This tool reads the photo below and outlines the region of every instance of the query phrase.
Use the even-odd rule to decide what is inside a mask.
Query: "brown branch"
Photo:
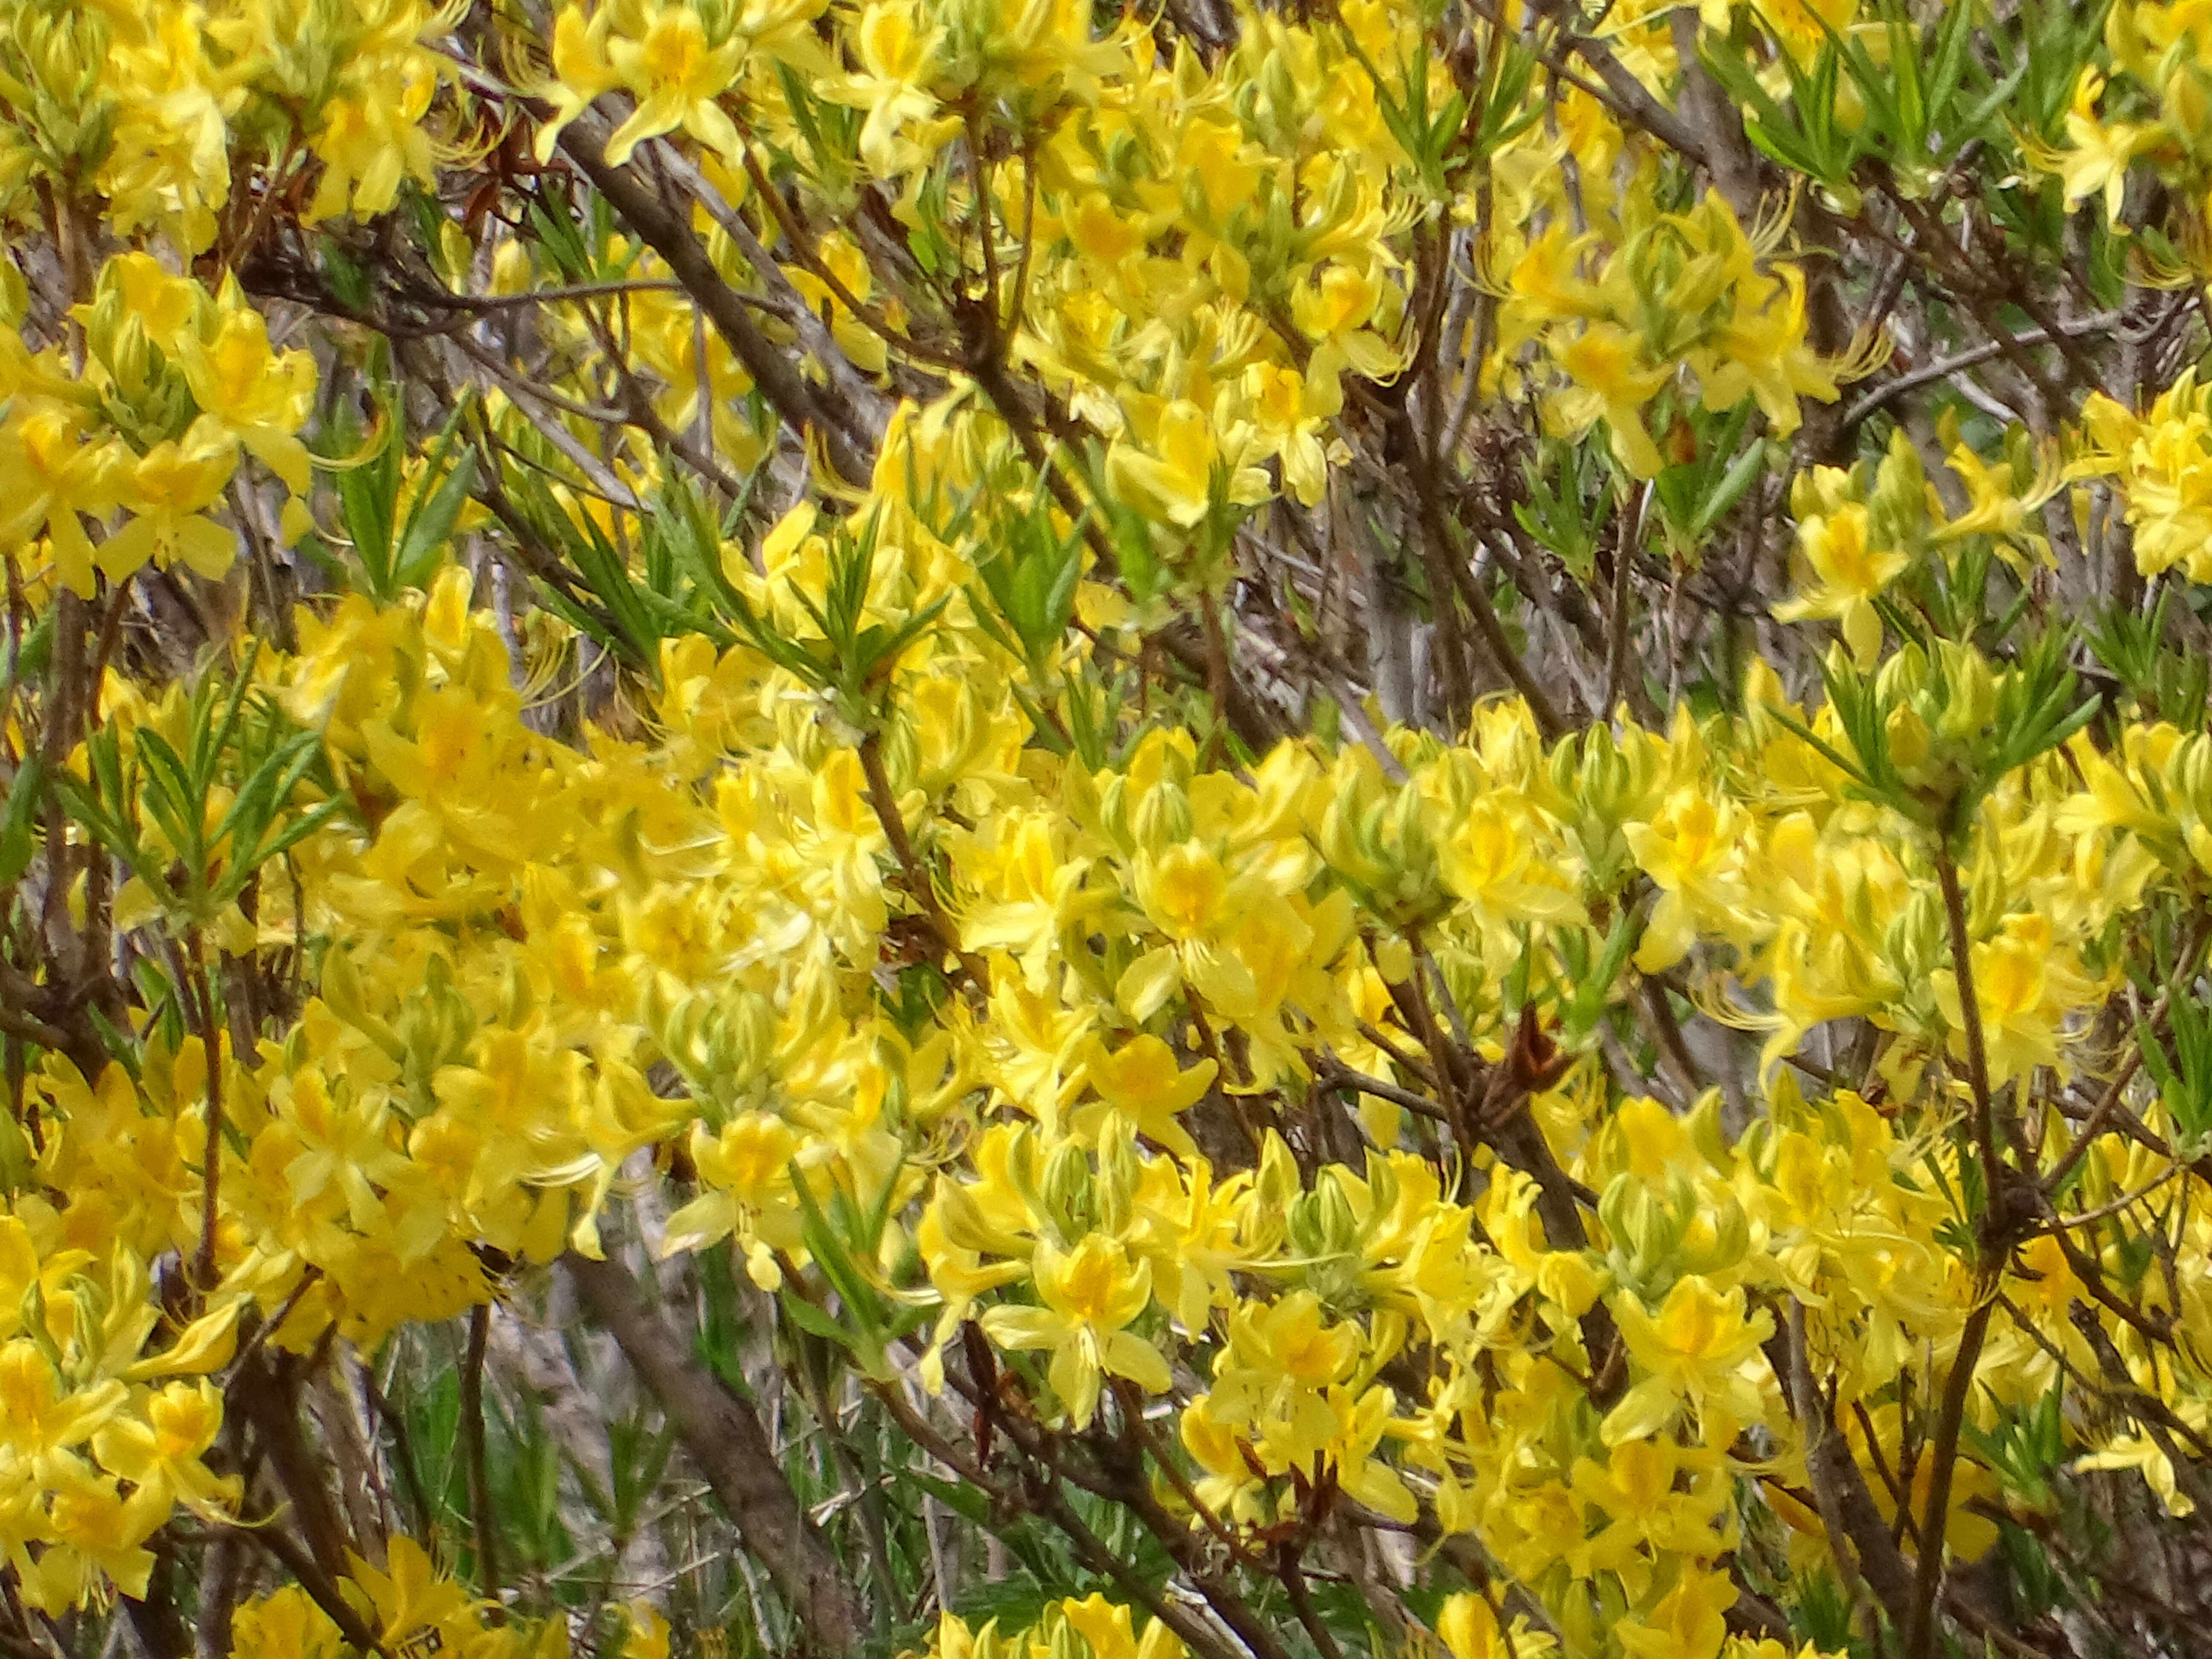
[[[707,313],[767,399],[786,419],[817,432],[835,470],[852,484],[866,485],[871,473],[870,459],[857,450],[849,433],[800,376],[792,360],[757,330],[739,294],[725,283],[688,223],[629,169],[610,165],[592,125],[580,118],[562,131],[561,145],[615,212],[665,261],[676,277]]]
[[[264,1521],[226,1523],[228,1534],[252,1540],[294,1577],[308,1596],[336,1625],[343,1641],[361,1652],[389,1656],[390,1650],[348,1601],[338,1588],[339,1573],[326,1571],[316,1558],[283,1531],[273,1516]]]
[[[736,1528],[745,1548],[765,1566],[815,1648],[826,1655],[850,1654],[867,1638],[871,1625],[861,1599],[794,1492],[755,1413],[708,1370],[647,1304],[638,1279],[617,1261],[595,1261],[572,1252],[561,1258],[588,1315],[613,1337],[641,1383],[654,1397]]]
[[[961,945],[957,926],[943,908],[930,876],[915,854],[882,757],[879,733],[872,730],[863,736],[858,748],[872,810],[890,845],[901,872],[902,884],[921,910],[945,949],[952,953],[977,991],[988,996],[990,982],[987,966]]]
[[[1358,1071],[1328,1055],[1315,1056],[1316,1082],[1350,1090],[1401,1106],[1418,1115],[1449,1126],[1454,1121],[1442,1107],[1415,1092]]]
[[[1932,1445],[1933,1456],[1927,1497],[1920,1527],[1921,1549],[1906,1631],[1905,1659],[1930,1659],[1936,1639],[1935,1602],[1943,1573],[1946,1524],[1965,1413],[1981,1350],[1996,1304],[1994,1297],[1983,1296],[1968,1316],[1947,1379]]]
[[[179,994],[194,1009],[205,1054],[206,1133],[204,1141],[200,1240],[193,1260],[191,1278],[194,1290],[204,1297],[215,1287],[223,1122],[222,1079],[223,1060],[220,1035],[215,1014],[213,982],[202,966],[202,941],[196,928],[188,934],[185,947],[189,960],[185,981],[179,986]]]
[[[1792,1299],[1785,1340],[1788,1346],[1785,1398],[1797,1417],[1804,1437],[1806,1468],[1832,1550],[1843,1572],[1863,1580],[1894,1626],[1905,1624],[1912,1583],[1905,1561],[1877,1509],[1847,1440],[1835,1427],[1829,1402],[1824,1400],[1813,1377],[1803,1304]],[[1846,1559],[1845,1542],[1854,1560]]]
[[[1540,734],[1547,744],[1556,742],[1567,730],[1565,721],[1507,636],[1490,599],[1463,560],[1450,560],[1451,574],[1465,598],[1486,649],[1528,708]]]
[[[491,1304],[483,1302],[471,1310],[465,1354],[459,1375],[458,1406],[480,1593],[495,1610],[504,1611],[500,1599],[501,1582],[496,1526],[489,1475],[483,1392],[483,1381],[490,1320]]]
[[[1956,863],[1948,842],[1939,842],[1934,858],[1945,910],[1973,1106],[1972,1130],[1984,1174],[1985,1215],[1994,1215],[1997,1211],[2002,1171],[1995,1140],[1994,1112],[1984,1039],[1972,974],[1969,925]]]

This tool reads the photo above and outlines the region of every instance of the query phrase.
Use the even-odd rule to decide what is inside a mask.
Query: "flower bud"
[[[1047,1163],[1038,1194],[1046,1209],[1047,1218],[1059,1231],[1064,1240],[1076,1241],[1093,1231],[1097,1217],[1097,1197],[1089,1158],[1079,1144],[1064,1140],[1054,1150]]]
[[[1138,805],[1133,825],[1136,843],[1146,848],[1163,848],[1188,841],[1194,832],[1194,820],[1188,796],[1180,782],[1164,778],[1147,793]]]

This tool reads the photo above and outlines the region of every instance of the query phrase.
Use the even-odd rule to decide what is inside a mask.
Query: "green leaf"
[[[38,812],[45,795],[46,768],[42,755],[36,749],[27,753],[9,785],[4,805],[0,805],[0,889],[15,883],[27,866],[35,850],[34,833]]]
[[[1709,535],[1764,471],[1767,453],[1764,441],[1756,441],[1739,455],[1719,480],[1696,514],[1691,525],[1692,539],[1700,541]]]
[[[438,565],[461,510],[468,502],[477,479],[477,459],[473,451],[465,451],[428,495],[419,492],[400,534],[391,578],[398,587],[423,587]]]

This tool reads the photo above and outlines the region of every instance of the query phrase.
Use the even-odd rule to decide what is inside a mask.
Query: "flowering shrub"
[[[2202,19],[2179,5],[1580,4],[592,0],[0,0],[0,1649],[248,1656],[852,1652],[937,1659],[1717,1659],[2197,1652],[2212,1415],[2211,417],[2201,385],[2212,142]]]

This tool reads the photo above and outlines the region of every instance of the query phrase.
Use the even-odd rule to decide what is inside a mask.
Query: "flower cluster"
[[[2015,1569],[2044,1620],[2074,1587],[2029,1569],[2082,1494],[2179,1523],[2212,1430],[2212,746],[2187,585],[2212,581],[2212,404],[2167,301],[2203,198],[2194,14],[2124,5],[2057,80],[1899,9],[1627,5],[1601,20],[1399,1],[1267,9],[1174,0],[1158,16],[1058,0],[0,0],[0,1646],[120,1598],[174,1623],[181,1551],[263,1537],[282,1570],[202,1573],[201,1645],[237,1655],[556,1656],[569,1569],[498,1583],[481,1394],[494,1308],[655,1264],[761,1340],[645,1340],[659,1306],[595,1312],[793,1611],[849,1589],[796,1556],[854,1511],[884,1639],[934,1659],[1335,1659],[1356,1602],[1370,1649],[1456,1659],[1772,1659],[1884,1650],[1996,1617],[1981,1577]],[[720,1383],[786,1364],[824,1458],[863,1420],[900,1450],[827,1504],[800,1504],[773,1455],[717,1484],[718,1434],[752,1408]],[[2099,198],[2065,307],[1973,267],[1994,216],[1948,218],[1983,148],[2013,158],[2024,243]],[[422,1475],[380,1388],[467,1322],[453,1396],[418,1421],[453,1444],[411,1526],[358,1471]],[[975,1619],[934,1527],[1057,1529]],[[911,1474],[927,1493],[933,1628],[898,1583],[880,1488]],[[2132,257],[2113,230],[2136,160],[2197,204]],[[2018,306],[2035,324],[1948,356],[1948,314]],[[603,1595],[625,1652],[670,1652],[670,1620]],[[304,1399],[342,1453],[349,1506],[317,1485]],[[2113,330],[2067,307],[2126,285]]]

